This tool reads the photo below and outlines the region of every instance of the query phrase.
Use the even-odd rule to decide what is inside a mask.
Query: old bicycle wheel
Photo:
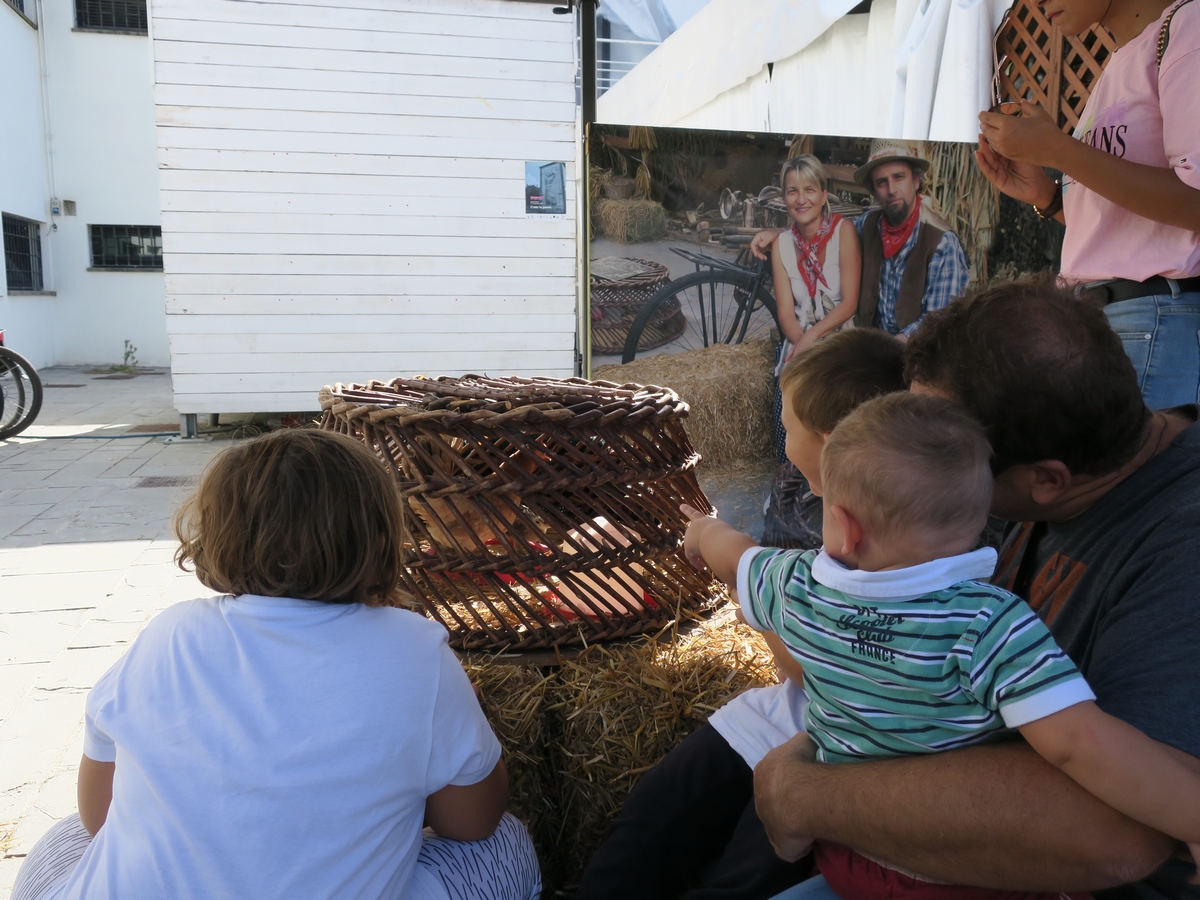
[[[726,271],[708,271],[690,274],[671,282],[654,295],[639,312],[632,325],[623,350],[622,363],[627,363],[646,350],[667,344],[668,352],[701,348],[720,343],[738,343],[768,338],[776,321],[775,301],[769,291],[759,283],[751,298],[756,280],[755,275]],[[681,332],[664,341],[658,323],[669,320],[681,310],[686,323]]]
[[[0,347],[0,441],[15,436],[29,426],[37,416],[42,403],[42,387],[39,376],[33,366],[20,355],[4,347]]]

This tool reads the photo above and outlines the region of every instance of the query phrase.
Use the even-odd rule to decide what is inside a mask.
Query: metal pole
[[[581,110],[582,122],[585,133],[589,125],[595,121],[597,92],[596,77],[596,20],[597,0],[580,0],[579,9],[581,20]]]
[[[583,327],[581,331],[584,342],[582,352],[584,377],[591,376],[590,260],[590,219],[588,179],[590,172],[588,145],[591,127],[595,120],[597,92],[596,77],[596,12],[599,0],[580,0],[578,8],[580,17],[580,72],[581,104],[580,113],[583,171],[577,179],[582,183],[582,211],[579,240],[583,243],[581,279],[583,298]]]

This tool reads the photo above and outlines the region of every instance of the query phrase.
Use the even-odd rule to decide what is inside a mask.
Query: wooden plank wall
[[[568,376],[574,372],[576,292],[574,21],[546,4],[482,0],[151,0],[168,318],[176,406],[182,413],[315,410],[317,391],[326,383],[397,375],[482,373]],[[561,160],[567,163],[567,217],[525,218],[524,161]]]

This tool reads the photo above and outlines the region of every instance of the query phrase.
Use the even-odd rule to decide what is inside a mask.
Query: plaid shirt
[[[966,289],[969,279],[969,267],[957,235],[946,230],[929,262],[925,290],[922,300],[922,317],[928,312],[945,307]],[[922,225],[917,226],[896,256],[884,259],[880,276],[877,327],[891,334],[900,333],[895,316],[895,306],[907,258],[915,245]],[[920,317],[902,331],[907,336],[913,334],[922,322]],[[861,236],[866,213],[855,220],[855,225]]]

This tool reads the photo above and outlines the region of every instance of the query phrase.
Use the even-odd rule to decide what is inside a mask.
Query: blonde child
[[[804,723],[819,760],[834,763],[947,750],[998,737],[1013,728],[1040,754],[1113,808],[1200,850],[1200,779],[1169,749],[1099,709],[1086,682],[1034,612],[1016,596],[987,583],[997,556],[992,548],[975,549],[991,503],[990,447],[981,427],[962,409],[941,398],[900,393],[867,402],[841,422],[824,443],[820,455],[825,547],[821,552],[767,551],[723,523],[685,507],[691,520],[684,547],[690,559],[736,587],[747,624],[774,635],[799,664],[809,698]],[[908,898],[1059,897],[934,884],[834,844],[817,841],[815,856],[822,874],[838,895],[849,900]]]
[[[499,746],[442,627],[413,612],[393,608],[401,565],[402,505],[394,482],[367,447],[346,436],[306,429],[278,432],[227,450],[216,458],[176,517],[177,563],[193,565],[201,583],[226,595],[176,604],[153,619],[121,659],[96,684],[87,698],[83,756],[79,772],[79,813],[56,825],[32,850],[14,885],[13,900],[61,898],[358,898],[535,900],[541,890],[537,859],[523,826],[505,811],[509,785]]]

